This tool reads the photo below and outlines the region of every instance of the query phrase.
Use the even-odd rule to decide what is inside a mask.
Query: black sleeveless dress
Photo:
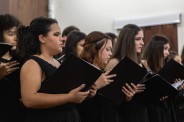
[[[184,89],[180,91],[177,97],[177,98],[176,102],[179,113],[180,122],[184,122],[184,115],[183,117],[184,113]]]
[[[149,122],[179,122],[179,118],[178,111],[176,105],[175,97],[168,97],[168,98],[162,101],[154,101],[148,102],[147,108],[149,117]],[[152,70],[148,70],[150,73],[149,77],[151,77],[155,75],[155,74],[150,71]],[[147,68],[143,67],[144,68],[146,69]],[[159,85],[158,86],[159,88]]]
[[[26,118],[26,122],[80,122],[80,117],[78,113],[78,112],[73,104],[65,104],[60,106],[51,108],[37,109],[29,109],[28,114]],[[57,68],[50,64],[44,60],[40,58],[35,56],[31,56],[30,59],[32,59],[36,61],[40,66],[42,70],[45,74],[46,77],[42,83],[46,80],[52,76],[57,69]]]
[[[127,102],[126,100],[125,102],[125,94],[124,96],[124,100],[119,107],[119,111],[122,119],[122,122],[150,122],[149,120],[148,107],[147,103],[143,102],[145,101],[145,99],[141,99],[141,101],[138,96],[140,94],[135,94],[131,100]],[[145,80],[149,77],[151,77],[147,75],[147,76],[143,78],[140,82],[144,81]]]
[[[131,101],[127,102],[126,101],[122,102],[120,106],[119,105],[119,110],[122,120],[122,122],[150,122],[149,119],[148,113],[147,104],[146,104],[143,102],[142,102],[134,96]]]
[[[149,122],[179,122],[179,120],[178,111],[176,107],[175,98],[171,97],[168,97],[168,98],[162,101],[150,101],[148,102],[147,107],[149,118]],[[151,72],[150,68],[149,70],[147,69],[150,73],[149,77],[147,78],[154,76],[155,74]],[[146,70],[146,67],[142,67],[145,68]],[[159,83],[158,86],[159,88]]]
[[[117,106],[113,104],[110,100],[104,97],[97,93],[94,97],[84,100],[82,103],[77,105],[77,108],[79,112],[81,117],[81,121],[84,122],[121,122],[121,119],[119,115],[117,110]]]
[[[163,101],[161,101],[155,102],[151,104],[148,106],[148,110],[150,121],[151,122],[179,122],[179,118],[177,106],[176,107],[175,99],[173,98],[169,97]]]
[[[0,105],[0,122],[15,122],[13,121],[20,122],[24,122],[24,121],[26,114],[26,109],[23,105],[21,101],[20,88],[20,69],[17,70],[6,76],[0,80],[0,98],[1,96]],[[7,59],[0,58],[0,62],[5,63],[7,63],[11,61],[15,60],[15,58],[9,59],[11,60],[5,60]]]

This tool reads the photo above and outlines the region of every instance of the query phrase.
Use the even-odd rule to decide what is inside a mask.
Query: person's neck
[[[54,59],[53,56],[46,54],[39,54],[41,55],[37,55],[45,60],[49,61]]]
[[[40,54],[42,55],[38,55],[38,56],[52,65],[53,65],[53,66],[58,68],[60,64],[55,60],[53,56],[46,54]]]
[[[101,69],[99,65],[97,63],[93,63],[93,64],[97,69],[102,70],[104,69]]]
[[[99,64],[98,66],[97,62],[94,62],[92,63],[94,66],[99,68]]]

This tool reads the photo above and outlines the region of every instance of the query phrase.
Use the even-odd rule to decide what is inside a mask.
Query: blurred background
[[[0,14],[8,13],[13,15],[20,19],[24,25],[29,25],[30,21],[36,17],[43,16],[51,17],[57,19],[61,27],[61,30],[68,26],[73,25],[77,26],[83,32],[87,34],[92,31],[111,32],[118,34],[119,30],[126,24],[131,23],[136,24],[142,27],[144,31],[145,36],[144,40],[146,44],[147,43],[152,34],[159,34],[166,35],[171,41],[171,49],[178,52],[180,55],[184,44],[184,6],[184,1],[182,0],[137,0],[0,0]]]

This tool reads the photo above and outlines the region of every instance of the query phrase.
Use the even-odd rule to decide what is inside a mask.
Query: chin
[[[10,49],[12,50],[16,50],[16,46],[14,46]]]
[[[58,53],[61,53],[63,50],[61,47],[58,51]]]
[[[104,65],[107,65],[108,63],[108,61],[106,61],[105,60]]]

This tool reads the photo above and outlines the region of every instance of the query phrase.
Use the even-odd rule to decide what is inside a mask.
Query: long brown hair
[[[137,32],[142,31],[142,29],[136,25],[132,24],[128,24],[124,26],[121,30],[119,35],[117,39],[117,43],[116,43],[112,58],[118,58],[116,59],[120,60],[124,57],[126,56],[130,58],[132,60],[137,63],[139,62],[138,59],[138,55],[135,48],[135,36],[139,33]]]
[[[164,49],[164,45],[168,43],[169,43],[169,39],[167,37],[160,35],[156,34],[158,35],[153,35],[150,40],[150,41],[147,46],[145,52],[146,50],[146,53],[144,57],[146,58],[148,67],[149,67],[152,72],[156,73],[164,66],[165,62],[163,51]]]

